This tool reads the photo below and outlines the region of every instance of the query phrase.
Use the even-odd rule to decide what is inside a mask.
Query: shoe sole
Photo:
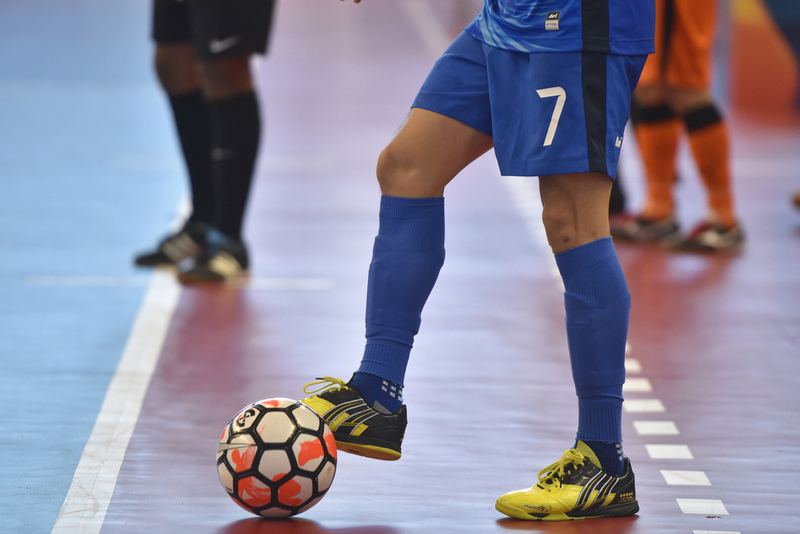
[[[634,501],[595,509],[547,514],[541,514],[531,513],[506,505],[498,500],[495,506],[496,510],[513,518],[531,521],[567,521],[602,518],[617,517],[626,517],[634,515],[639,511],[638,501]]]
[[[401,453],[393,449],[377,445],[373,445],[354,443],[340,440],[334,433],[336,440],[337,450],[360,456],[379,460],[392,461],[396,461],[401,457]]]
[[[353,437],[348,433],[342,433],[334,430],[333,437],[336,441],[336,448],[341,451],[378,460],[385,460],[392,461],[400,459],[400,454],[399,447],[389,441],[373,438],[361,438],[359,443],[352,441]]]

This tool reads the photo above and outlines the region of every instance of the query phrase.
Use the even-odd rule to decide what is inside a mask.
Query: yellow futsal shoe
[[[401,456],[401,446],[407,424],[407,414],[405,404],[394,414],[384,414],[368,406],[356,388],[349,386],[342,380],[336,378],[324,377],[303,387],[305,393],[318,393],[301,401],[321,416],[332,430],[338,450],[366,457],[383,460],[398,460]],[[316,385],[321,385],[316,389],[308,389]]]
[[[578,441],[577,446],[566,451],[560,460],[539,472],[539,482],[530,488],[510,492],[497,499],[496,506],[497,510],[511,517],[527,520],[556,521],[629,516],[636,514],[639,508],[635,493],[634,475],[628,458],[624,458],[625,472],[621,477],[615,477],[602,471],[599,461],[593,451],[582,441]]]

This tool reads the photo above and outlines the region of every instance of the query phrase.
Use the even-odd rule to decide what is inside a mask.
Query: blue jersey
[[[508,50],[530,53],[537,52],[568,52],[581,51],[628,55],[650,54],[654,52],[655,7],[653,0],[485,0],[482,12],[466,29],[469,34],[488,45]]]

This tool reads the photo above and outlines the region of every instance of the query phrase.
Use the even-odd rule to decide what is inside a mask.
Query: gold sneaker
[[[510,492],[497,499],[496,509],[509,516],[523,520],[557,521],[629,516],[636,514],[639,508],[635,493],[634,475],[628,458],[624,458],[625,470],[622,476],[616,477],[603,472],[599,461],[593,451],[583,441],[578,441],[577,446],[566,451],[560,460],[539,472],[539,482],[530,488]]]
[[[332,430],[338,450],[366,457],[383,460],[398,460],[401,456],[401,445],[407,424],[406,406],[402,405],[398,411],[392,414],[381,413],[368,406],[356,388],[348,386],[342,379],[325,377],[306,385],[303,389],[305,393],[318,393],[301,401],[320,415]],[[314,386],[321,386],[316,389],[308,389]]]

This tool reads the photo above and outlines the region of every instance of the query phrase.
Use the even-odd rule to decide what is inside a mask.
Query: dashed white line
[[[673,421],[634,421],[633,426],[639,435],[678,435],[679,433],[677,426]]]
[[[670,459],[683,460],[688,459],[690,460],[694,458],[688,446],[684,445],[656,444],[647,444],[645,447],[651,459]]]
[[[663,470],[661,470],[661,473],[668,485],[675,485],[708,486],[712,485],[706,474],[702,471]]]
[[[677,502],[681,510],[684,514],[715,515],[719,516],[730,515],[721,500],[707,499],[676,499]]]
[[[651,392],[653,388],[651,383],[648,378],[638,377],[632,378],[627,378],[623,386],[623,392],[628,393],[647,393]]]
[[[641,364],[638,359],[632,358],[625,358],[625,364],[626,372],[631,373],[635,373],[637,374],[642,372],[642,368]],[[630,345],[626,343],[626,355],[630,350]]]
[[[623,409],[628,413],[662,413],[666,411],[665,407],[659,399],[627,399],[623,404]]]

